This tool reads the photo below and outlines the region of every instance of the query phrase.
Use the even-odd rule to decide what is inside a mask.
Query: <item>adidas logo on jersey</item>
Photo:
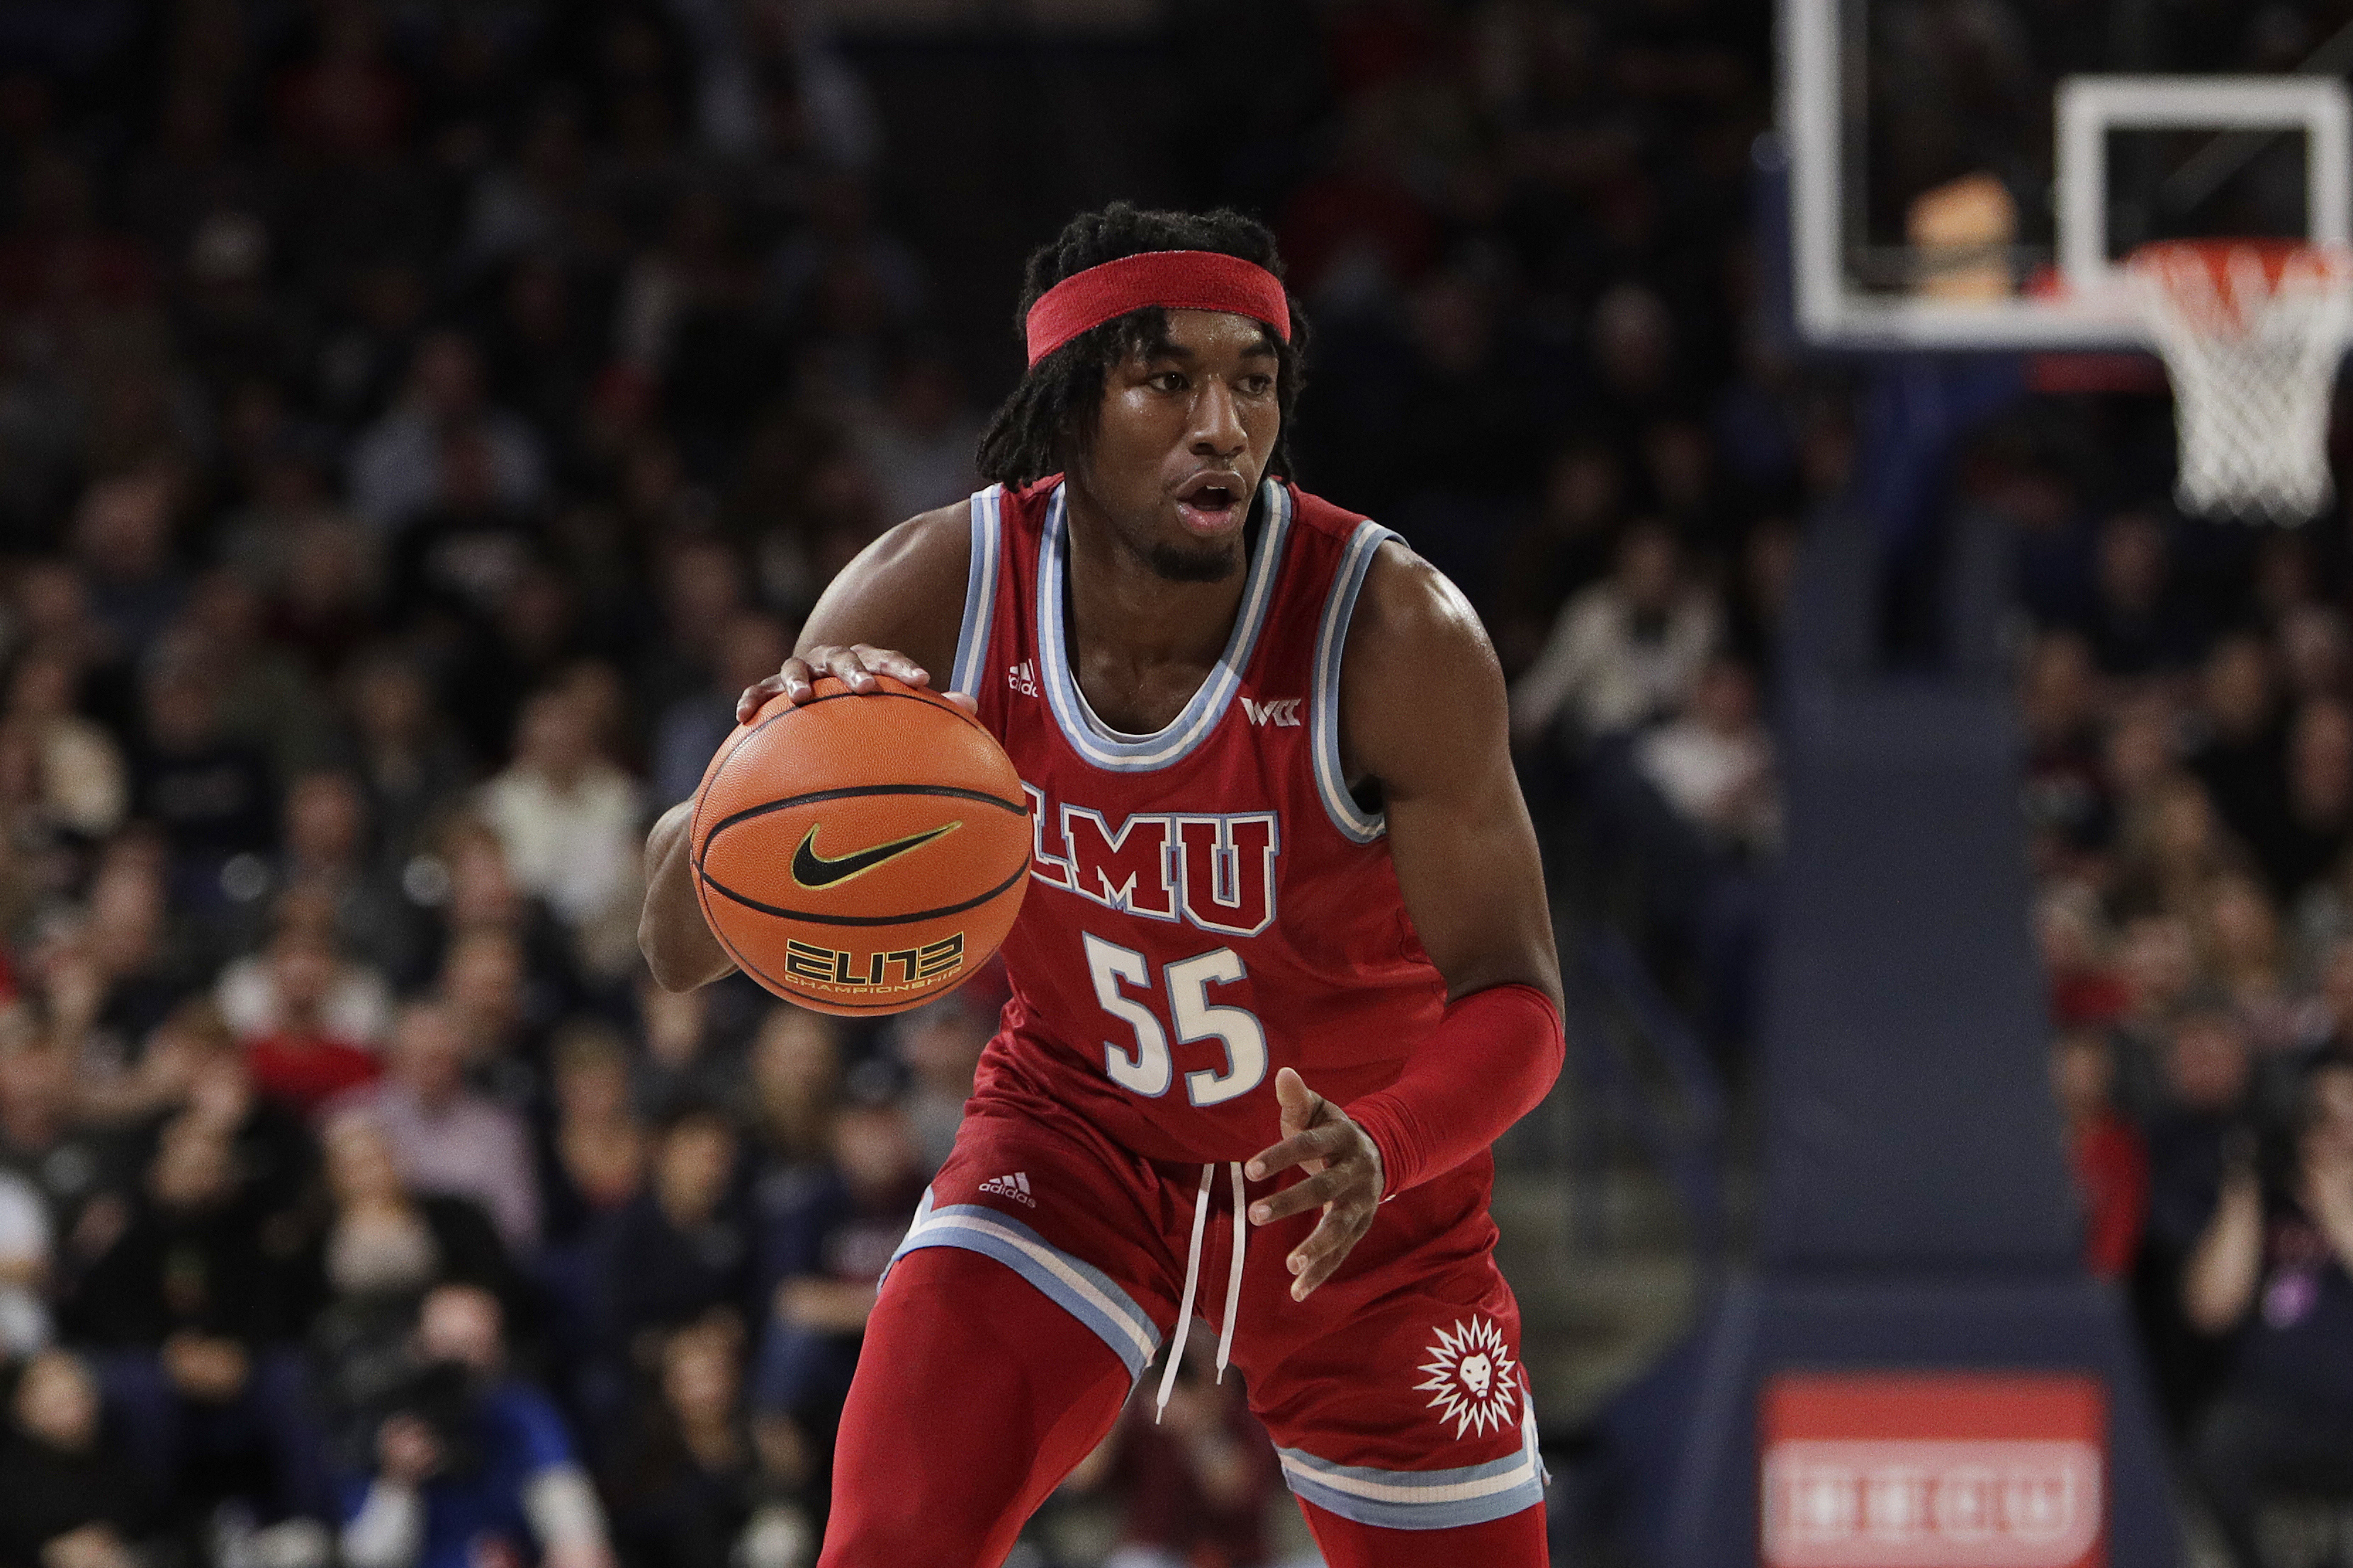
[[[1295,698],[1271,700],[1261,704],[1245,696],[1240,700],[1250,721],[1254,726],[1301,727],[1299,710],[1303,700]]]
[[[990,1179],[979,1184],[977,1191],[982,1194],[1009,1198],[1033,1209],[1037,1206],[1026,1173],[1018,1172],[1011,1174]]]
[[[1008,685],[1015,693],[1034,698],[1040,695],[1033,662],[1025,660],[1008,667]]]

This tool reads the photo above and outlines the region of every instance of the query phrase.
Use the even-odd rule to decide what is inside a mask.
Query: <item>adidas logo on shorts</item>
[[[1026,1173],[1018,1172],[1008,1175],[992,1178],[980,1184],[978,1193],[1009,1198],[1031,1208],[1037,1207]]]

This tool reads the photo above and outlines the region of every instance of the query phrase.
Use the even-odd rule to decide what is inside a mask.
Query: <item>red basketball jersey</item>
[[[1186,1162],[1243,1160],[1280,1136],[1272,1075],[1290,1065],[1317,1091],[1342,1104],[1388,1084],[1442,1011],[1446,991],[1403,906],[1381,819],[1349,795],[1338,751],[1338,695],[1342,652],[1355,599],[1387,530],[1273,479],[1262,486],[1240,609],[1223,656],[1176,721],[1151,736],[1116,732],[1093,715],[1073,675],[1068,629],[1066,508],[1059,477],[1014,492],[997,486],[971,499],[972,564],[952,687],[970,693],[1026,783],[1034,832],[1030,887],[1004,949],[1013,994],[979,1069],[982,1096],[1036,1096],[1078,1111],[1121,1145],[1149,1158]]]

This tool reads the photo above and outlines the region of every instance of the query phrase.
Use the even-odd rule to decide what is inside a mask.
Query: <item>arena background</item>
[[[2353,607],[2342,510],[2290,531],[2182,516],[2164,384],[2153,362],[1819,351],[1799,331],[1771,9],[1744,0],[15,0],[0,8],[0,1568],[301,1568],[327,1561],[394,1413],[452,1434],[501,1401],[473,1507],[514,1509],[525,1478],[569,1455],[594,1484],[622,1568],[797,1568],[822,1535],[829,1434],[874,1277],[952,1135],[997,1001],[986,982],[908,1018],[844,1029],[733,980],[685,997],[653,988],[633,944],[643,827],[696,781],[744,684],[774,668],[828,576],[886,525],[966,493],[978,422],[1020,369],[1012,313],[1022,258],[1073,212],[1108,201],[1240,207],[1274,226],[1316,342],[1294,447],[1306,486],[1399,530],[1472,595],[1503,657],[1570,985],[1570,1058],[1558,1090],[1500,1145],[1496,1205],[1550,1471],[1556,1562],[1604,1565],[2353,1563]],[[2340,0],[1868,0],[1838,96],[1855,152],[1855,277],[1890,295],[1922,289],[1922,215],[1998,212],[1956,243],[2014,289],[2049,253],[2047,103],[2070,70],[2344,71]],[[1313,1562],[1269,1450],[1234,1393],[1187,1379],[1165,1426],[1131,1421],[1042,1513],[1018,1562],[1139,1567]],[[2179,212],[2155,200],[2198,145],[2120,159],[2133,233],[2295,233],[2291,154],[2253,147]],[[1982,1443],[1932,1476],[1905,1441]],[[466,1384],[423,1363],[417,1346],[501,1372]]]

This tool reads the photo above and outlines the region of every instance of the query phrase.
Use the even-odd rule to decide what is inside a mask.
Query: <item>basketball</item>
[[[717,751],[698,790],[691,831],[696,892],[710,928],[743,971],[775,994],[818,1011],[854,1016],[907,1010],[953,989],[992,956],[1019,911],[1032,848],[1027,796],[1008,754],[977,721],[941,696],[882,677],[879,692],[856,694],[832,677],[818,679],[814,699],[797,706],[778,696]]]

